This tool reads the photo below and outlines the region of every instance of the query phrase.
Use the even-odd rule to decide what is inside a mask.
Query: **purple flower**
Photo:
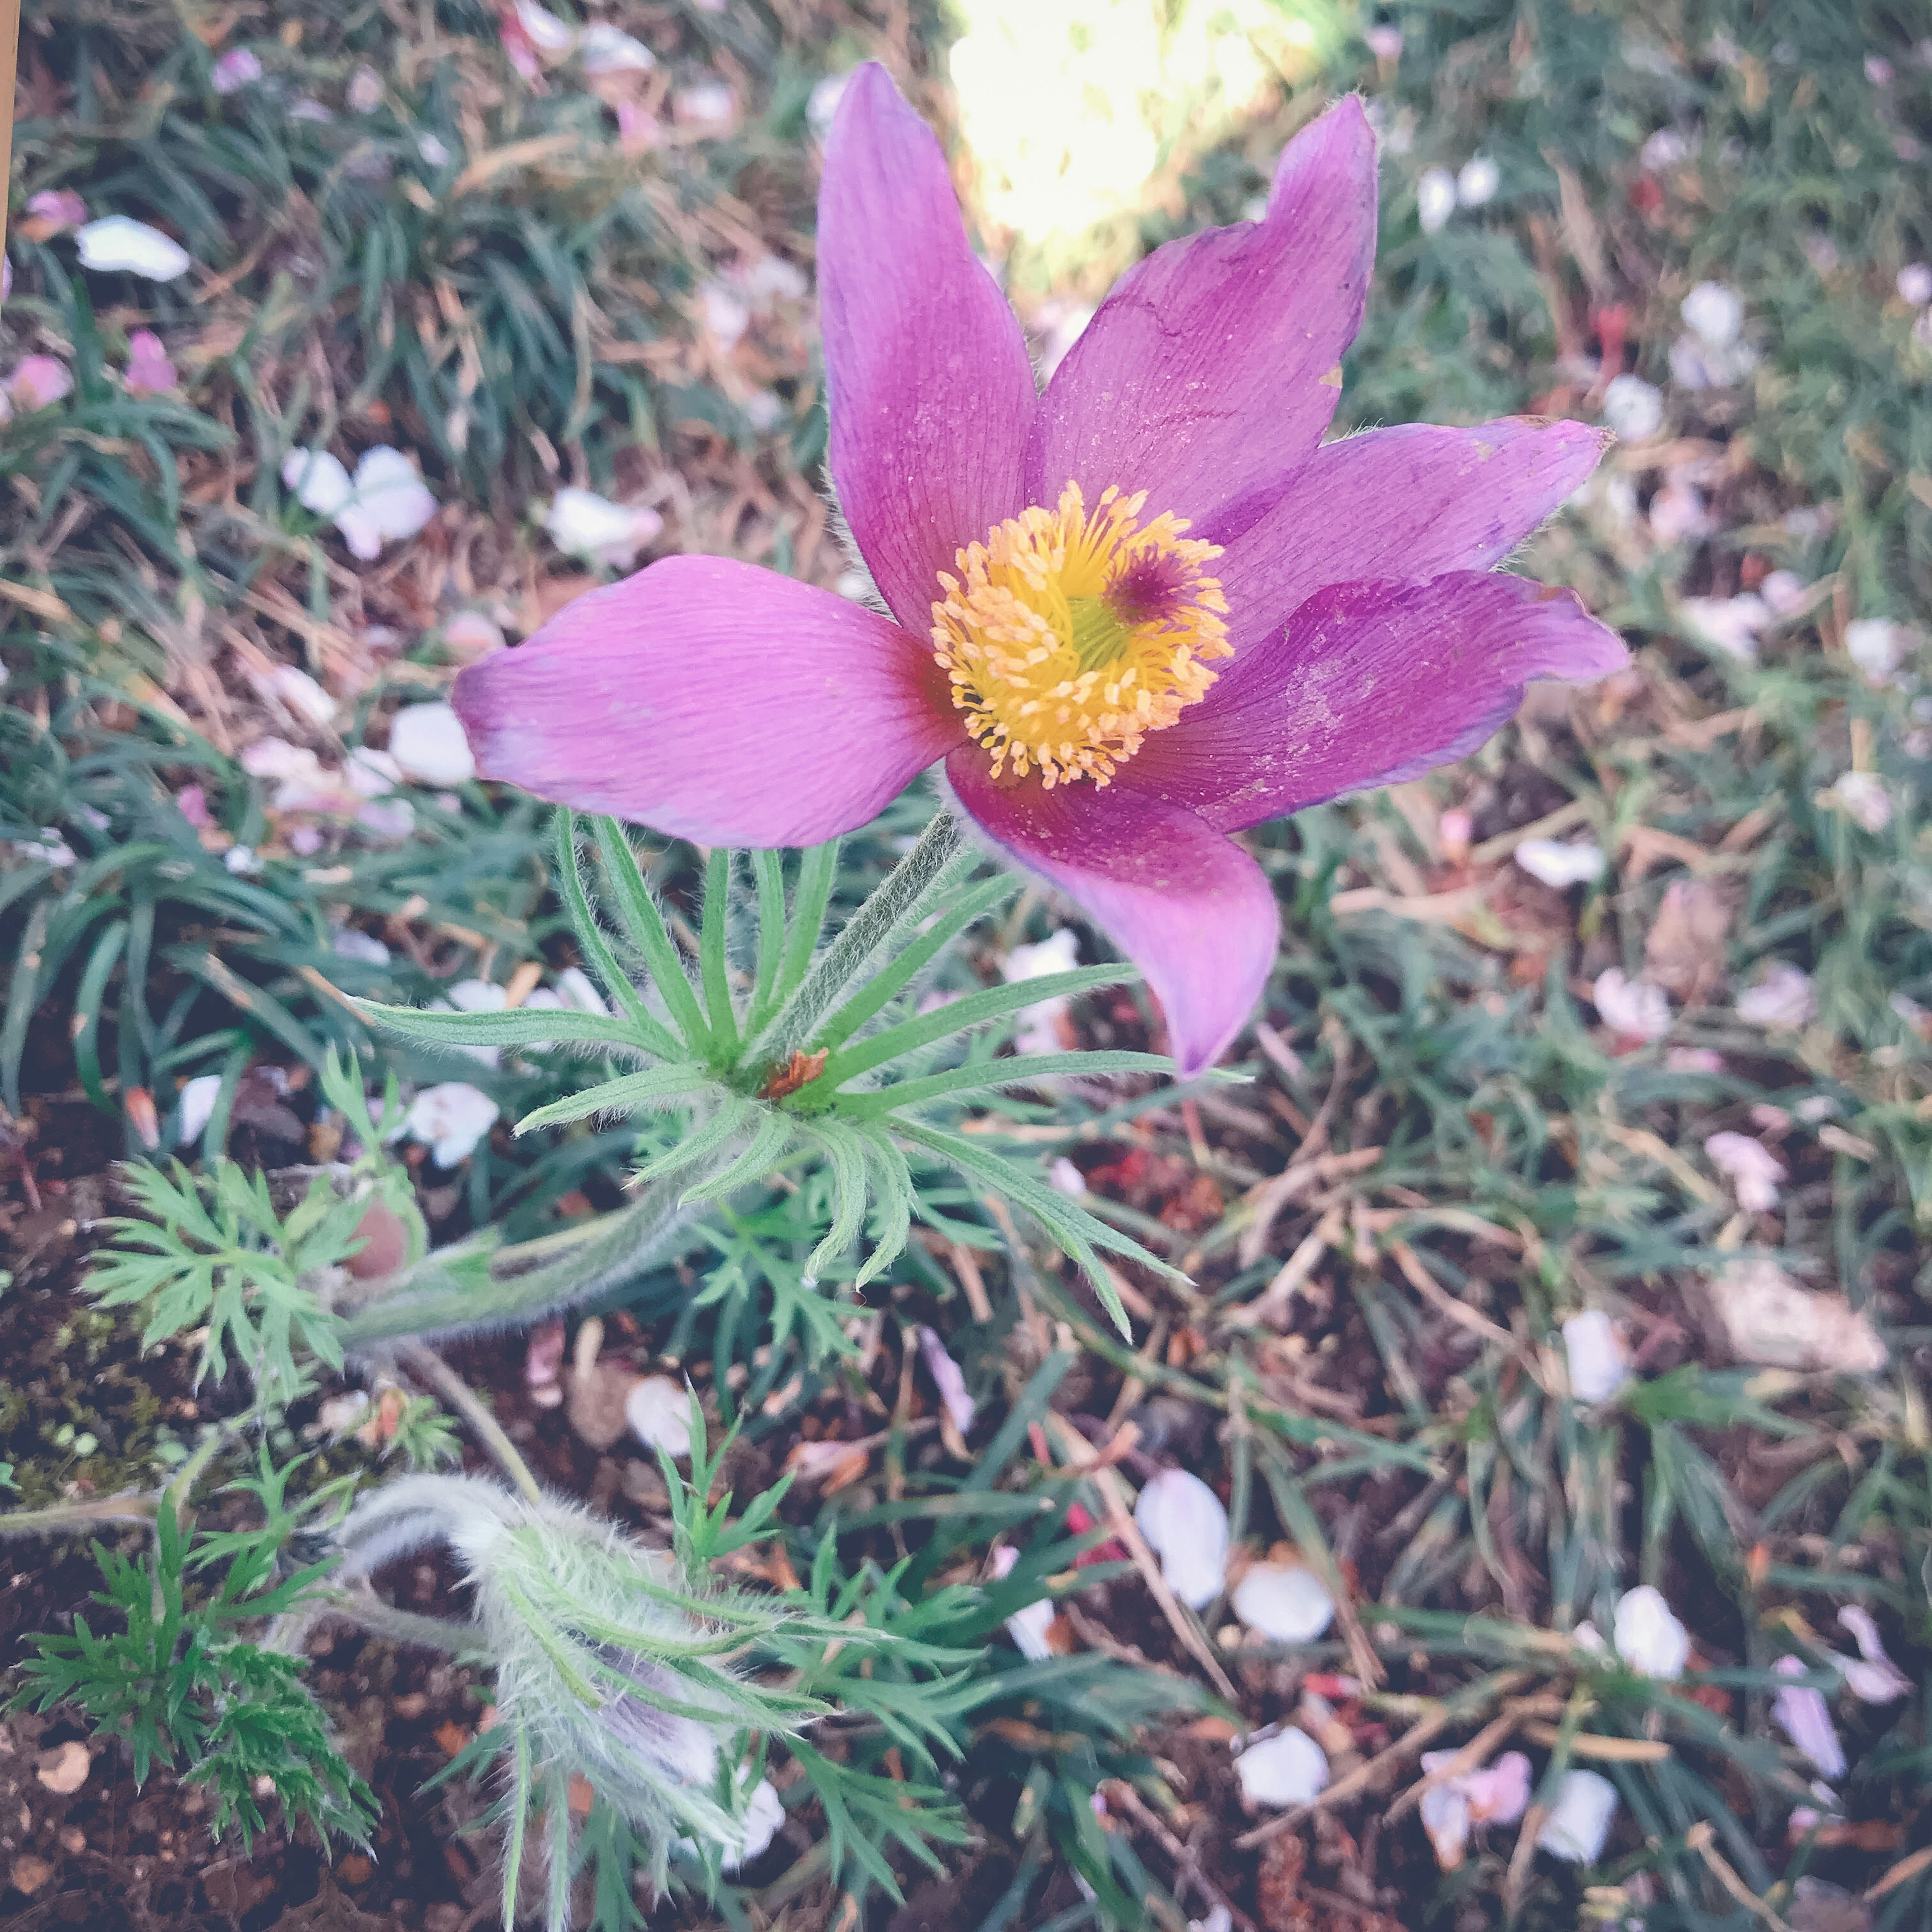
[[[1277,904],[1265,874],[1227,835],[1330,798],[1414,775],[1474,749],[1511,715],[1531,678],[1596,678],[1626,662],[1624,646],[1571,596],[1490,569],[1580,484],[1600,454],[1600,433],[1576,423],[1388,428],[1323,446],[1374,259],[1375,142],[1360,100],[1344,99],[1288,147],[1263,218],[1170,243],[1119,282],[1040,393],[1020,326],[968,242],[939,144],[874,64],[847,86],[827,142],[818,236],[833,476],[854,536],[891,616],[729,559],[676,556],[572,603],[526,646],[465,669],[454,694],[484,775],[710,844],[810,844],[865,824],[917,772],[942,759],[956,805],[1006,856],[1066,893],[1137,962],[1163,1004],[1176,1060],[1193,1072],[1226,1048],[1262,994],[1277,947]]]

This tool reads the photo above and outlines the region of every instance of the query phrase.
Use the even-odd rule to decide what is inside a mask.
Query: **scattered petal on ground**
[[[962,1368],[947,1351],[942,1337],[931,1326],[922,1324],[917,1330],[921,1354],[947,1414],[962,1437],[971,1430],[976,1412],[976,1403],[967,1390]]]
[[[172,281],[186,272],[192,262],[186,250],[166,234],[148,224],[121,215],[111,215],[85,224],[76,233],[82,266],[100,272],[124,272],[158,282]]]
[[[1332,1622],[1336,1606],[1328,1588],[1312,1570],[1303,1565],[1261,1563],[1250,1567],[1233,1591],[1230,1601],[1235,1614],[1244,1624],[1274,1642],[1306,1644],[1322,1636]]]
[[[1738,1361],[1805,1372],[1875,1373],[1886,1367],[1887,1348],[1864,1314],[1853,1309],[1844,1294],[1808,1289],[1768,1258],[1736,1261],[1714,1275],[1708,1285],[1708,1301],[1720,1341],[1729,1354]]]
[[[1625,1039],[1648,1042],[1660,1038],[1669,1031],[1672,1020],[1667,995],[1662,987],[1646,979],[1630,980],[1620,968],[1612,968],[1600,974],[1594,984],[1592,997],[1601,1019],[1616,1033]]]
[[[692,1446],[689,1390],[668,1376],[660,1375],[640,1378],[631,1388],[626,1400],[626,1417],[631,1430],[648,1448],[661,1448],[676,1460],[688,1456]]]
[[[1616,1789],[1604,1776],[1585,1768],[1564,1772],[1537,1840],[1538,1847],[1567,1862],[1595,1864],[1601,1856],[1620,1803]]]
[[[1772,1716],[1796,1747],[1808,1757],[1826,1779],[1836,1780],[1844,1777],[1847,1762],[1822,1693],[1814,1687],[1789,1683],[1776,1693],[1772,1706]],[[1808,1667],[1802,1658],[1788,1654],[1777,1659],[1772,1669],[1781,1677],[1796,1677],[1807,1675]]]
[[[1560,890],[1594,882],[1604,873],[1606,856],[1600,848],[1587,842],[1568,842],[1544,838],[1527,839],[1516,846],[1513,854],[1516,864],[1541,883]]]
[[[1622,1661],[1641,1676],[1672,1681],[1681,1676],[1690,1656],[1690,1635],[1659,1591],[1646,1584],[1623,1593],[1616,1607],[1614,1646]]]
[[[1330,1774],[1328,1756],[1318,1744],[1300,1729],[1291,1726],[1238,1753],[1234,1766],[1244,1799],[1252,1804],[1279,1808],[1311,1803],[1327,1785]]]
[[[1750,1024],[1771,1028],[1803,1027],[1816,1018],[1818,1010],[1815,989],[1810,976],[1789,962],[1776,962],[1768,968],[1759,983],[1738,994],[1736,1004],[1739,1018]]]
[[[1788,1176],[1787,1168],[1759,1141],[1750,1136],[1732,1132],[1724,1132],[1707,1137],[1704,1148],[1709,1160],[1730,1181],[1740,1206],[1754,1213],[1768,1212],[1778,1204],[1781,1186]]]
[[[1611,1318],[1601,1310],[1588,1310],[1565,1319],[1562,1325],[1571,1393],[1580,1402],[1595,1402],[1607,1400],[1629,1378],[1629,1354]]]
[[[472,1085],[452,1081],[434,1085],[421,1090],[410,1108],[405,1125],[411,1138],[429,1146],[437,1165],[446,1168],[454,1168],[470,1156],[500,1116],[496,1103]]]
[[[1867,1611],[1858,1605],[1846,1605],[1838,1611],[1838,1622],[1853,1635],[1860,1655],[1856,1661],[1839,1657],[1834,1659],[1846,1676],[1847,1688],[1862,1702],[1878,1706],[1887,1706],[1912,1693],[1914,1682],[1888,1656],[1875,1622]]]
[[[662,517],[650,508],[622,506],[586,489],[568,487],[557,492],[546,518],[546,527],[559,549],[622,571],[633,566],[638,550],[652,542],[662,531]]]
[[[1143,1486],[1135,1510],[1135,1520],[1148,1544],[1161,1558],[1163,1576],[1174,1594],[1191,1608],[1200,1610],[1222,1593],[1229,1545],[1229,1528],[1226,1510],[1213,1490],[1191,1472],[1173,1468],[1160,1472]]]
[[[184,1083],[180,1092],[176,1137],[180,1144],[186,1148],[199,1142],[208,1124],[222,1084],[222,1076],[219,1073],[197,1076]]]
[[[1443,228],[1454,211],[1457,198],[1456,178],[1444,169],[1436,167],[1426,170],[1417,182],[1418,220],[1424,234],[1434,234]]]
[[[398,712],[391,723],[388,750],[404,777],[424,784],[443,787],[466,782],[475,776],[475,761],[466,735],[453,708],[444,701],[410,706]]]

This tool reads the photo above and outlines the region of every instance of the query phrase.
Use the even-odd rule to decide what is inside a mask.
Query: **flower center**
[[[1217,545],[1184,538],[1188,524],[1165,512],[1144,526],[1137,520],[1146,496],[1106,489],[1090,518],[1078,485],[1069,482],[1054,509],[1032,506],[956,554],[959,577],[940,573],[944,596],[933,604],[932,640],[970,736],[991,753],[995,778],[1010,764],[1016,777],[1037,769],[1046,788],[1087,777],[1104,786],[1151,732],[1171,725],[1216,680],[1205,663],[1229,655],[1222,586],[1203,567],[1221,553]]]

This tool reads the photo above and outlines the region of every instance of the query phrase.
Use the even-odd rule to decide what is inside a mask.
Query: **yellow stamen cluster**
[[[1090,519],[1078,485],[1069,482],[1054,509],[1032,506],[957,554],[958,576],[940,573],[944,597],[933,604],[932,640],[971,737],[992,754],[993,776],[1039,771],[1046,788],[1087,777],[1104,786],[1151,732],[1169,726],[1215,682],[1207,662],[1229,656],[1222,586],[1203,567],[1221,554],[1216,545],[1183,537],[1187,523],[1166,513],[1140,526],[1144,492],[1124,499],[1114,487],[1104,490]]]

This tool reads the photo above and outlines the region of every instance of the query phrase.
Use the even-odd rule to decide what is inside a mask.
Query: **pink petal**
[[[948,758],[947,773],[962,806],[1016,862],[1058,886],[1108,932],[1144,973],[1166,1012],[1172,1054],[1185,1075],[1212,1064],[1246,1022],[1264,989],[1277,945],[1280,918],[1271,887],[1255,862],[1191,812],[1115,783],[1103,790],[1084,783],[1045,790],[1036,779],[995,784],[983,751],[970,746]]]
[[[917,772],[959,742],[963,735],[928,652],[887,620],[828,592],[728,559],[680,556],[574,600],[522,647],[492,653],[460,672],[452,698],[475,752],[478,773],[585,811],[605,812],[704,843],[771,847],[817,843],[868,820]]]
[[[1486,568],[1498,562],[1577,489],[1594,470],[1607,438],[1600,429],[1577,423],[1512,417],[1471,428],[1406,424],[1348,437],[1322,447],[1245,529],[1212,530],[1226,553],[1212,567],[1228,596],[1229,638],[1239,652],[1264,641],[1314,591],[1330,584],[1378,578],[1418,580],[1451,572]]]
[[[832,474],[844,515],[887,604],[919,637],[927,634],[940,571],[952,569],[956,552],[1022,508],[1022,456],[1036,400],[1031,364],[1021,328],[995,284],[970,250],[944,158],[932,133],[900,96],[883,67],[868,62],[850,77],[830,134],[820,196],[818,243]]]
[[[1628,652],[1617,635],[1589,616],[1574,595],[1497,573],[1456,572],[1423,584],[1364,583],[1328,586],[1306,601],[1280,634],[1237,660],[1203,700],[1171,728],[1150,736],[1130,767],[1132,785],[1189,807],[1220,830],[1237,830],[1356,790],[1411,777],[1474,751],[1516,711],[1526,683],[1534,678],[1596,679],[1628,663]]]
[[[1162,247],[1120,279],[1057,370],[1043,398],[1026,457],[1028,500],[1050,504],[1070,478],[1093,502],[1107,486],[1149,492],[1149,514],[1164,511],[1198,522],[1259,487],[1277,482],[1308,460],[1332,417],[1340,388],[1329,379],[1360,325],[1374,252],[1377,207],[1375,140],[1359,98],[1347,97],[1296,137],[1282,156],[1264,219],[1187,237]]]

